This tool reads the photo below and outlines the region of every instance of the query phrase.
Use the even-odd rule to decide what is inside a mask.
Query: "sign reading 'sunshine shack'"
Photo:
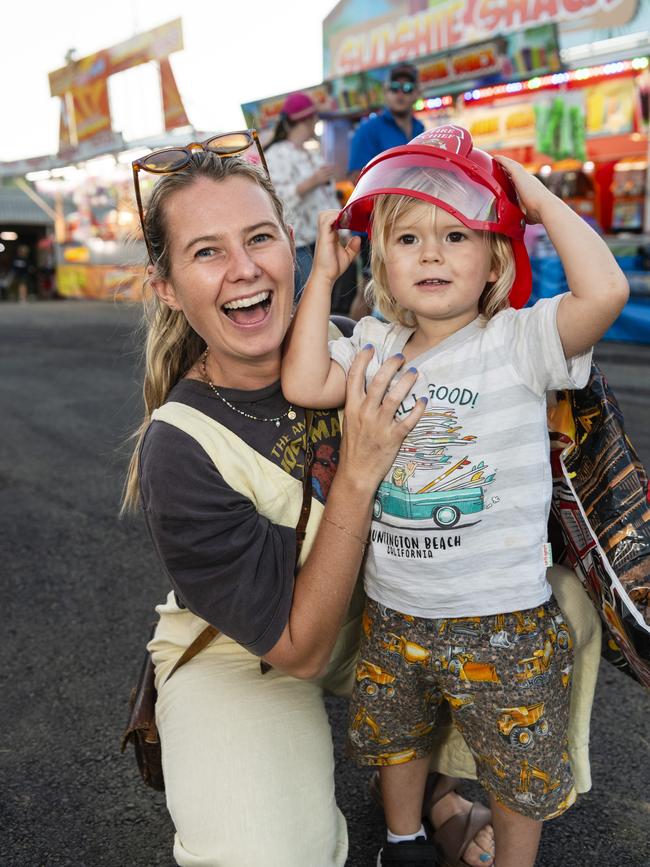
[[[442,0],[422,3],[399,0],[381,5],[392,10],[380,16],[373,15],[373,4],[367,0],[342,0],[324,21],[323,30],[325,78],[329,79],[475,43],[520,30],[554,22],[570,29],[575,26],[581,29],[622,27],[632,20],[639,10],[639,0]]]

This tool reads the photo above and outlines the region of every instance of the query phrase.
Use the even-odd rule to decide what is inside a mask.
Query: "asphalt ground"
[[[139,364],[134,333],[138,312],[127,306],[88,302],[0,304],[0,569],[4,628],[0,644],[0,867],[148,867],[171,864],[172,826],[165,809],[164,796],[148,789],[139,781],[132,755],[120,756],[117,743],[127,716],[127,697],[136,676],[156,604],[168,590],[140,519],[118,521],[117,511],[128,452],[128,436],[140,418]],[[539,867],[647,867],[650,863],[650,696],[631,680],[603,662],[593,716],[591,744],[593,787],[566,815],[546,826],[538,861]],[[629,434],[646,465],[650,467],[650,346],[601,343],[596,352],[624,410]],[[346,709],[343,700],[328,700],[336,744],[338,797],[351,829],[349,867],[370,867],[383,834],[383,821],[367,795],[367,776],[343,758],[342,745]],[[481,793],[472,784],[466,789],[472,796]]]

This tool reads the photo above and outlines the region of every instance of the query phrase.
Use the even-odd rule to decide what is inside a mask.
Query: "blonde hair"
[[[365,290],[366,299],[370,306],[376,305],[383,317],[389,321],[396,321],[411,328],[416,324],[415,315],[396,301],[388,284],[385,264],[387,243],[390,232],[398,218],[422,202],[410,196],[393,194],[376,196],[372,216],[371,272],[372,277]],[[513,250],[508,237],[487,231],[480,233],[489,249],[491,256],[491,268],[498,272],[498,280],[487,284],[479,300],[479,314],[488,319],[509,306],[509,294],[515,279],[515,266]]]
[[[162,176],[154,186],[148,204],[144,221],[146,234],[151,248],[153,273],[145,280],[143,296],[143,318],[140,328],[144,335],[143,353],[145,370],[143,383],[144,415],[142,422],[132,436],[135,442],[124,485],[121,514],[135,509],[139,503],[139,458],[141,446],[154,410],[164,403],[170,391],[197,361],[206,348],[205,342],[192,328],[182,311],[169,308],[152,290],[150,284],[152,279],[169,279],[172,270],[166,208],[167,202],[174,193],[190,186],[203,177],[219,182],[231,177],[245,178],[261,187],[269,197],[280,227],[290,241],[293,252],[293,245],[284,217],[283,206],[266,174],[260,169],[241,158],[235,157],[224,159],[207,152],[196,152],[188,165],[179,171]]]

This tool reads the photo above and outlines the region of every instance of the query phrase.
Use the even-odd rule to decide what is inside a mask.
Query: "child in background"
[[[550,555],[547,533],[551,486],[545,395],[547,389],[582,388],[588,380],[592,347],[614,321],[628,298],[628,285],[609,250],[585,222],[514,161],[478,151],[466,130],[450,125],[423,133],[407,145],[382,153],[366,166],[350,199],[336,221],[334,211],[322,214],[314,266],[298,310],[282,372],[284,396],[298,405],[342,406],[348,369],[357,352],[373,352],[367,380],[388,356],[399,354],[416,380],[411,397],[395,408],[397,420],[421,398],[428,400],[426,413],[405,441],[394,465],[377,492],[364,576],[368,603],[350,718],[349,745],[359,764],[378,766],[388,833],[376,864],[437,864],[435,849],[420,821],[433,732],[440,709],[446,705],[476,759],[478,779],[490,796],[496,845],[495,867],[533,867],[543,820],[558,816],[576,797],[566,748],[572,639],[545,577]],[[329,293],[333,282],[355,252],[354,241],[344,248],[337,243],[337,227],[370,232],[372,240],[372,295],[387,323],[369,317],[358,322],[352,337],[328,342]],[[521,310],[531,291],[530,265],[523,241],[524,217],[531,223],[543,223],[562,261],[571,291]]]

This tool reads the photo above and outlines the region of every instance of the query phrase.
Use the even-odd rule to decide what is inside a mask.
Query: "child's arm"
[[[359,252],[360,237],[353,237],[344,248],[339,242],[338,234],[332,227],[338,211],[330,210],[320,213],[318,221],[318,237],[311,274],[305,287],[286,341],[281,376],[283,394],[288,400],[301,406],[310,406],[322,408],[341,407],[345,402],[346,374],[342,367],[330,359],[328,347],[328,327],[333,283],[347,268]]]
[[[560,303],[557,314],[557,325],[565,356],[571,358],[586,351],[598,341],[621,312],[629,296],[629,285],[614,257],[604,242],[579,215],[553,194],[536,178],[530,174],[517,162],[497,155],[496,159],[506,169],[515,186],[523,209],[529,222],[543,224],[560,258],[566,274],[570,292]]]

